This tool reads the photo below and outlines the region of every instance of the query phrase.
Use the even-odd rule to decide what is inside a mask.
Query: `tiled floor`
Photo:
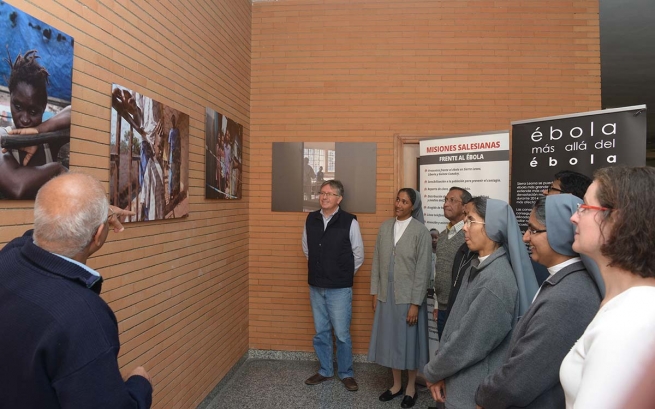
[[[314,386],[305,385],[303,381],[318,370],[318,362],[314,361],[249,359],[242,364],[225,384],[220,386],[217,394],[211,401],[200,406],[204,409],[228,408],[232,409],[243,408],[261,409],[274,408],[315,408],[326,409],[371,408],[399,408],[402,400],[400,397],[388,402],[380,402],[377,397],[393,383],[390,370],[371,363],[354,363],[355,377],[359,385],[359,391],[349,392],[337,378]],[[425,387],[419,387],[419,398],[414,408],[425,409],[435,404]]]

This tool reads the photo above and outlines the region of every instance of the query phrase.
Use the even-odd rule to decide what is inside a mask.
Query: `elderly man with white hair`
[[[3,407],[53,409],[58,408],[150,408],[152,399],[152,387],[149,375],[142,366],[134,369],[126,381],[122,379],[117,360],[120,346],[116,319],[111,309],[99,296],[102,279],[98,273],[85,265],[88,258],[102,247],[111,228],[118,232],[123,229],[117,217],[133,213],[108,205],[104,189],[95,178],[81,173],[68,173],[48,181],[38,192],[34,207],[34,230],[8,243],[0,253],[0,350],[3,354],[0,370],[0,401]]]

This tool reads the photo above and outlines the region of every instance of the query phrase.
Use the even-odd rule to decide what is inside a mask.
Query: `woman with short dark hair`
[[[565,394],[567,408],[623,408],[627,394],[641,375],[655,345],[655,252],[652,247],[655,240],[655,169],[651,167],[611,167],[598,170],[584,197],[584,204],[579,205],[578,210],[570,219],[577,226],[573,249],[592,258],[598,265],[607,290],[599,311],[582,336],[564,359],[560,369],[560,378]]]

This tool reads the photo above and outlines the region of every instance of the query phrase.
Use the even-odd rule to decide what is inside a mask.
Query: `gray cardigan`
[[[536,299],[517,325],[510,343],[508,355],[503,365],[495,372],[484,380],[479,387],[476,396],[476,403],[486,409],[525,408],[538,409],[565,408],[564,394],[559,379],[559,370],[562,361],[576,341],[580,337],[597,312],[601,301],[599,290],[582,263],[578,262],[564,268],[545,281]]]
[[[462,228],[454,234],[452,238],[448,238],[449,230],[445,228],[438,236],[436,251],[435,276],[435,283],[434,287],[438,310],[447,310],[449,303],[449,298],[451,290],[453,286],[453,277],[452,273],[455,256],[460,248],[465,242],[464,233]]]
[[[427,380],[433,383],[445,379],[446,408],[470,409],[475,407],[475,395],[478,385],[491,373],[502,364],[506,355],[513,328],[516,322],[516,305],[518,301],[518,289],[515,277],[504,247],[500,247],[477,267],[471,266],[466,272],[459,292],[445,327],[437,353],[424,368],[424,373]]]
[[[427,228],[421,223],[412,218],[402,236],[397,242],[394,263],[394,304],[408,304],[421,305],[426,298],[427,290],[432,269],[432,257],[431,236]],[[378,233],[371,270],[371,294],[376,295],[381,302],[387,302],[389,264],[393,252],[394,230],[395,217],[382,223]]]

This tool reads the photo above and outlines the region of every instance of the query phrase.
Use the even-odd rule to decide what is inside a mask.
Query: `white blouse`
[[[563,361],[560,370],[560,379],[565,395],[567,409],[616,409],[623,408],[628,395],[635,386],[650,359],[655,353],[655,287],[642,286],[630,288],[607,302],[600,310]]]
[[[412,217],[410,217],[404,220],[398,220],[397,218],[394,224],[394,246],[396,245],[398,241],[401,237],[411,221]]]

